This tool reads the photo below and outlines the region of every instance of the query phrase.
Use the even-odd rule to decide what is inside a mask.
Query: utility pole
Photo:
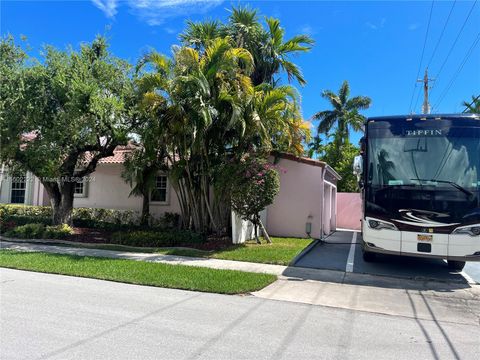
[[[435,80],[433,79],[428,78],[428,68],[427,68],[424,75],[423,79],[417,79],[417,82],[423,82],[424,96],[424,100],[422,106],[422,113],[425,114],[430,114],[430,109],[431,111],[430,105],[428,99],[428,93],[430,88],[429,86],[429,82],[431,82]]]

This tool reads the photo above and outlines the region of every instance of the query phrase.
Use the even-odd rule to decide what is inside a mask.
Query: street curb
[[[295,266],[297,262],[312,250],[321,240],[317,239],[316,239],[311,243],[304,249],[290,262],[289,266]]]
[[[316,239],[304,249],[303,249],[301,253],[296,256],[289,264],[289,266],[296,266],[297,262],[306,255],[318,244],[324,242],[324,240],[328,238],[333,232],[332,233],[327,235],[327,236],[322,239]]]

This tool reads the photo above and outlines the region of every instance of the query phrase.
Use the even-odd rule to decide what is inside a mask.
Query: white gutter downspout
[[[321,230],[320,236],[320,240],[321,242],[324,236],[324,229],[323,218],[324,218],[323,214],[325,207],[325,181],[326,167],[325,165],[322,169],[322,177],[321,181],[322,187],[321,191],[322,197],[321,207],[320,216],[320,222],[321,220],[320,227],[320,232]]]

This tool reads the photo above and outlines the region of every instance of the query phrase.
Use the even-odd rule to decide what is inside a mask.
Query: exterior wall
[[[123,169],[123,164],[99,164],[95,172],[90,175],[92,181],[86,182],[87,190],[87,197],[76,197],[74,200],[74,207],[84,207],[132,210],[141,211],[142,203],[142,198],[138,196],[129,196],[131,190],[130,185],[123,180],[121,176]],[[168,182],[167,195],[167,203],[151,203],[150,208],[152,216],[158,217],[165,212],[171,212],[180,213],[180,207],[176,193]]]
[[[336,180],[335,182],[331,182],[324,179],[323,183],[324,185],[323,195],[324,199],[323,204],[323,212],[322,216],[323,228],[323,235],[327,235],[336,230],[337,222],[336,224],[337,212],[337,205],[336,201],[337,195]]]
[[[357,230],[361,230],[362,205],[362,201],[360,193],[337,193],[337,227],[339,228]]]
[[[320,238],[321,227],[322,195],[323,182],[322,177],[323,167],[310,165],[291,160],[280,158],[277,164],[280,168],[280,191],[275,199],[274,203],[267,208],[267,219],[266,228],[270,235],[274,236],[307,237],[306,231],[306,222],[312,223],[311,233],[311,237],[316,238]]]

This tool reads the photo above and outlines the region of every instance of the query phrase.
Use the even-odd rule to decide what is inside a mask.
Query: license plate
[[[433,239],[433,235],[418,234],[417,236],[417,240],[420,241],[426,241],[431,242]]]

